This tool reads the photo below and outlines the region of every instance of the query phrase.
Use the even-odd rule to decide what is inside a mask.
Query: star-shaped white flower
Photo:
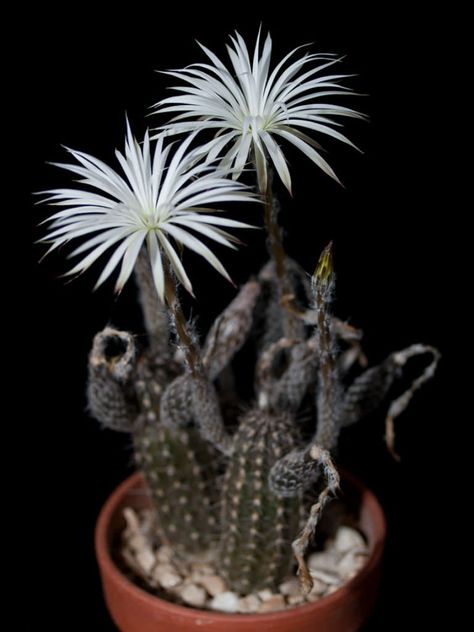
[[[306,54],[295,61],[290,61],[298,48],[292,51],[270,72],[272,42],[269,34],[260,53],[260,35],[259,31],[252,61],[243,38],[237,32],[235,38],[231,37],[233,47],[226,46],[233,69],[228,69],[217,56],[205,47],[199,44],[212,63],[197,63],[186,68],[165,73],[186,82],[189,85],[173,87],[181,94],[174,95],[155,104],[156,112],[177,114],[170,123],[162,127],[169,134],[209,129],[217,131],[215,137],[202,148],[209,152],[210,161],[223,154],[222,166],[234,168],[233,177],[238,178],[251,154],[257,170],[260,192],[265,193],[267,185],[267,160],[271,161],[287,189],[291,192],[291,178],[285,157],[277,142],[280,138],[294,145],[326,173],[337,180],[335,173],[320,153],[321,146],[304,132],[308,130],[326,135],[355,147],[352,142],[334,128],[342,126],[333,117],[366,118],[355,110],[325,102],[326,96],[355,94],[350,89],[341,85],[340,80],[350,75],[338,74],[320,74],[327,68],[341,60],[330,54]],[[300,72],[310,64],[310,69]],[[325,62],[314,66],[317,61]]]
[[[172,143],[164,148],[163,137],[159,137],[152,156],[148,131],[141,147],[133,136],[127,122],[125,153],[116,152],[124,177],[96,158],[81,152],[68,150],[79,164],[55,164],[80,176],[79,182],[90,189],[56,189],[43,192],[49,195],[43,202],[66,207],[44,221],[52,223],[43,241],[53,243],[47,253],[74,239],[91,236],[68,256],[82,255],[81,260],[66,274],[71,275],[82,273],[103,254],[109,250],[109,258],[98,280],[96,287],[102,284],[122,262],[115,289],[119,292],[131,275],[141,248],[146,244],[157,292],[163,301],[165,278],[163,256],[167,259],[179,280],[191,294],[192,285],[173,243],[185,246],[199,254],[224,276],[229,279],[227,272],[212,250],[200,240],[202,236],[230,248],[235,248],[234,243],[240,241],[223,228],[251,228],[248,224],[228,218],[212,215],[219,210],[207,206],[229,202],[247,202],[255,199],[245,186],[226,177],[226,173],[202,161],[196,151],[189,148],[195,135],[191,135],[170,154]]]

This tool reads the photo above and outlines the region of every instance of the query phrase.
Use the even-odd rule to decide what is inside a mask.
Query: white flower
[[[299,48],[292,50],[270,73],[272,42],[268,34],[260,55],[260,31],[251,62],[246,44],[239,34],[231,38],[234,47],[227,46],[233,70],[228,69],[213,52],[199,44],[210,59],[212,64],[198,63],[186,68],[165,73],[187,82],[185,86],[173,87],[181,94],[172,96],[155,104],[156,112],[178,113],[170,123],[161,128],[172,134],[203,129],[216,129],[216,136],[205,147],[212,161],[226,149],[222,163],[226,167],[234,167],[234,179],[240,175],[252,150],[261,192],[265,192],[267,185],[267,156],[271,160],[284,184],[291,193],[291,179],[285,157],[276,141],[278,137],[296,146],[326,173],[337,180],[335,173],[321,155],[319,146],[304,130],[319,132],[355,147],[347,138],[334,128],[342,125],[330,117],[366,118],[355,110],[324,102],[327,96],[353,94],[350,89],[340,85],[339,81],[348,75],[337,74],[321,75],[322,71],[341,60],[330,54],[308,54],[290,63],[290,59]],[[316,60],[325,62],[314,67]],[[311,68],[300,74],[309,63]]]
[[[82,273],[104,253],[110,249],[110,256],[98,280],[96,287],[103,283],[121,262],[116,289],[121,290],[131,274],[142,246],[145,242],[158,295],[163,299],[165,282],[163,256],[168,260],[177,277],[187,290],[192,293],[191,283],[172,242],[185,246],[199,254],[224,276],[230,278],[216,256],[196,235],[203,236],[231,248],[239,240],[222,229],[251,227],[241,222],[211,215],[218,210],[207,206],[224,202],[244,202],[254,200],[254,196],[242,185],[227,178],[225,173],[199,161],[194,150],[189,149],[193,134],[180,144],[170,158],[170,145],[163,147],[163,137],[159,138],[152,157],[148,132],[141,147],[134,138],[127,123],[127,133],[124,155],[115,151],[125,178],[101,161],[85,153],[69,150],[79,164],[55,164],[80,176],[80,183],[93,189],[56,189],[43,192],[50,195],[44,202],[67,207],[44,221],[53,223],[43,241],[52,242],[48,253],[73,239],[93,235],[73,251],[70,256],[83,255],[80,261],[66,274],[71,275]]]

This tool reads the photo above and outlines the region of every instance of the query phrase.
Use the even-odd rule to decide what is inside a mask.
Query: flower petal
[[[262,132],[260,135],[269,153],[271,159],[283,183],[291,195],[292,192],[291,187],[291,178],[285,158],[280,148],[270,135],[266,132]]]
[[[175,250],[167,238],[162,231],[157,233],[158,239],[162,246],[170,261],[171,266],[176,274],[178,279],[189,293],[194,296],[191,283],[181,262]]]
[[[218,259],[207,246],[196,237],[185,231],[177,226],[168,223],[163,229],[181,243],[201,256],[212,266],[229,281],[232,282],[227,272]]]
[[[300,150],[307,156],[323,171],[337,182],[341,184],[336,174],[330,166],[321,156],[317,151],[305,142],[295,135],[282,130],[277,129],[274,133],[281,136]]]
[[[163,127],[170,135],[197,130],[217,131],[216,137],[203,146],[203,151],[208,151],[210,163],[220,155],[223,168],[234,167],[233,178],[238,179],[243,171],[252,145],[260,193],[264,191],[267,181],[267,153],[287,188],[291,191],[291,177],[284,155],[273,138],[276,133],[291,134],[291,142],[297,146],[324,172],[337,179],[333,171],[317,150],[318,144],[297,129],[301,127],[331,136],[355,148],[352,142],[333,128],[342,124],[333,117],[349,117],[363,119],[363,115],[349,108],[325,103],[318,104],[318,100],[330,95],[345,96],[355,93],[342,84],[342,80],[352,75],[339,73],[325,74],[327,69],[340,62],[343,58],[327,53],[306,54],[296,57],[299,47],[292,50],[269,72],[272,47],[272,41],[268,33],[261,51],[261,29],[259,29],[252,57],[242,36],[237,32],[230,38],[231,44],[226,47],[230,60],[229,68],[210,50],[199,44],[212,63],[195,64],[183,69],[168,72],[174,77],[181,79],[186,85],[172,88],[178,93],[158,103],[155,111],[175,113],[175,117]]]
[[[164,304],[165,298],[165,283],[163,265],[157,235],[153,232],[149,232],[147,235],[147,244],[150,260],[154,284],[160,299]]]

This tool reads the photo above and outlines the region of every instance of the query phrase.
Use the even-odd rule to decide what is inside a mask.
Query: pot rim
[[[144,481],[141,472],[137,471],[123,481],[110,495],[100,511],[95,530],[95,550],[99,564],[110,577],[126,592],[133,592],[135,599],[150,607],[157,607],[170,613],[190,619],[210,617],[215,621],[225,623],[242,616],[246,621],[254,618],[259,622],[270,622],[275,620],[290,619],[299,614],[329,607],[344,599],[345,594],[353,591],[376,566],[382,554],[386,535],[386,521],[383,510],[374,493],[354,475],[346,472],[342,473],[344,478],[364,496],[364,505],[368,507],[374,522],[379,526],[373,543],[369,544],[369,555],[367,561],[357,574],[334,592],[316,601],[297,605],[286,609],[268,613],[225,613],[213,610],[206,610],[177,604],[147,592],[128,579],[119,569],[113,560],[109,548],[109,526],[112,516],[116,513],[123,498],[130,490],[139,486]]]

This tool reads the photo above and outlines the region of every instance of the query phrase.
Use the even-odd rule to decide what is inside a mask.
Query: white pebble
[[[202,575],[199,579],[200,585],[204,587],[211,597],[214,597],[227,591],[225,583],[222,578],[217,575]]]
[[[354,555],[354,564],[357,571],[358,571],[366,564],[368,555],[365,553],[359,553]]]
[[[239,598],[237,594],[231,591],[227,591],[215,596],[210,602],[210,607],[215,610],[232,613],[237,612],[239,604]]]
[[[322,552],[316,552],[311,554],[308,558],[308,566],[310,569],[326,571],[334,573],[337,571],[337,560],[334,554],[330,551],[326,551]]]
[[[150,548],[146,537],[141,533],[136,533],[128,538],[127,543],[130,549],[137,555],[143,550]]]
[[[153,552],[150,547],[145,547],[140,551],[136,553],[136,559],[138,563],[145,573],[149,574],[156,562]]]
[[[137,562],[135,556],[128,549],[124,548],[121,553],[123,558],[127,565],[135,574],[143,579],[147,580],[148,576]]]
[[[329,595],[333,593],[337,590],[338,590],[339,586],[334,585],[327,587],[326,595]]]
[[[272,591],[268,589],[266,589],[259,591],[257,594],[259,598],[263,601],[265,601],[271,598],[273,595]]]
[[[325,593],[315,593],[311,592],[306,596],[306,600],[310,602],[314,602],[320,600],[322,596]]]
[[[155,521],[153,513],[149,510],[144,510],[140,515],[141,524],[140,529],[143,534],[149,538],[152,536],[153,530],[155,526]]]
[[[339,572],[342,577],[347,577],[354,569],[354,559],[355,557],[353,551],[350,550],[342,556],[339,563],[338,568]]]
[[[310,592],[307,596],[308,601],[313,601],[318,600],[321,596],[325,594],[328,588],[327,584],[319,579],[312,577],[313,581],[313,586]]]
[[[166,545],[162,545],[157,551],[156,554],[156,558],[158,562],[166,563],[170,562],[173,556],[173,551],[170,547]]]
[[[340,575],[346,579],[353,577],[362,567],[365,563],[366,559],[365,555],[357,553],[353,551],[348,551],[342,558],[339,564],[339,571]]]
[[[206,601],[206,593],[204,589],[194,584],[188,584],[181,589],[178,593],[181,597],[183,601],[190,605],[197,607],[201,607],[205,605]]]
[[[174,587],[182,583],[182,578],[176,570],[171,564],[165,563],[158,563],[153,572],[153,578],[165,589]]]
[[[273,594],[272,597],[262,602],[259,611],[261,613],[274,611],[283,609],[286,606],[284,596],[280,594]]]
[[[334,573],[332,573],[318,569],[310,569],[311,578],[315,578],[323,582],[328,585],[340,585],[341,581],[340,577]]]
[[[191,562],[191,568],[193,569],[193,573],[195,573],[199,575],[199,576],[209,574],[215,574],[215,569],[210,565],[206,562],[202,561]]]
[[[262,602],[260,600],[255,594],[249,594],[239,600],[238,608],[238,612],[243,613],[254,613],[258,611]]]
[[[287,600],[289,605],[297,605],[302,603],[306,600],[305,599],[302,594],[298,595],[288,596]]]
[[[292,578],[280,584],[279,589],[281,594],[289,597],[292,596],[297,596],[301,595],[300,585],[297,578]]]
[[[123,508],[123,515],[125,519],[127,529],[132,533],[140,532],[140,528],[139,521],[138,517],[135,511],[129,507]]]
[[[337,531],[333,546],[340,553],[345,553],[351,550],[366,550],[366,544],[361,534],[353,528],[345,526],[340,526]]]

